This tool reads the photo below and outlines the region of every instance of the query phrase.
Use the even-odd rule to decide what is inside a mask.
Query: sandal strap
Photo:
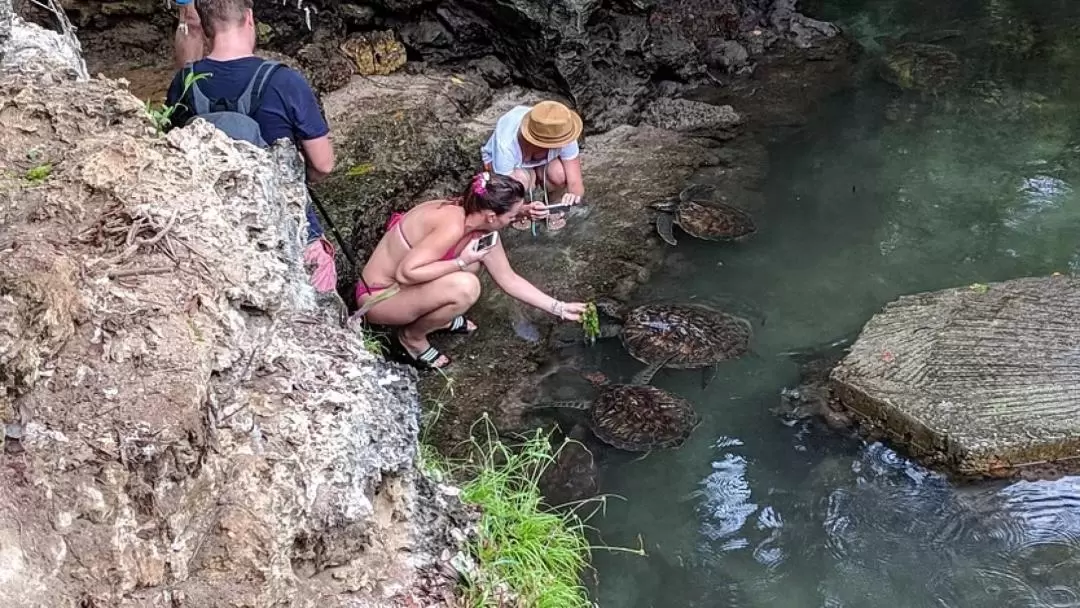
[[[430,366],[434,367],[434,362],[438,360],[441,354],[435,347],[430,346],[416,358],[418,361],[422,361]]]
[[[467,326],[467,321],[464,315],[457,315],[452,321],[449,330],[453,332],[459,331]]]

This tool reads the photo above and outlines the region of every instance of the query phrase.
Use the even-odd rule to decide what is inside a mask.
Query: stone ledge
[[[1031,468],[1080,469],[1080,329],[1080,279],[1057,276],[1041,278],[1024,278],[983,286],[979,285],[900,297],[869,321],[849,353],[831,373],[830,379],[834,392],[862,424],[881,431],[915,457],[965,477],[1009,477]]]

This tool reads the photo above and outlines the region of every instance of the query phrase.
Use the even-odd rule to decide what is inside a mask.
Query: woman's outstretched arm
[[[490,252],[482,261],[497,285],[512,297],[532,306],[561,318],[573,321],[579,320],[581,313],[584,309],[584,304],[576,303],[564,303],[544,293],[513,270],[500,240],[489,250]]]

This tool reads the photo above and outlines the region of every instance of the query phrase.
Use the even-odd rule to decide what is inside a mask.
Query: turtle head
[[[600,297],[594,301],[597,311],[609,317],[620,320],[624,318],[625,314],[625,306],[613,298],[607,297]]]
[[[655,201],[647,205],[651,208],[661,212],[673,212],[677,207],[680,201],[678,198],[668,198]]]
[[[610,379],[602,371],[592,371],[590,372],[586,372],[581,374],[583,378],[592,384],[597,387],[602,387],[607,385],[610,383]]]

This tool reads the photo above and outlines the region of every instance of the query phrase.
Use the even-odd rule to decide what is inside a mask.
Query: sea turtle
[[[618,335],[629,354],[646,365],[659,361],[666,361],[666,367],[678,369],[704,368],[726,360],[737,358],[747,352],[752,332],[751,323],[746,319],[699,304],[648,304],[627,309],[612,299],[602,298],[596,302],[597,309],[616,321],[605,320],[600,326],[600,337],[608,338]]]
[[[702,419],[687,400],[647,384],[666,361],[659,361],[639,372],[629,384],[599,383],[600,393],[593,401],[560,401],[532,404],[529,409],[553,408],[561,407],[588,411],[590,429],[601,441],[625,451],[642,452],[680,446],[700,423]]]
[[[678,225],[684,232],[696,238],[717,241],[742,239],[756,232],[756,227],[751,215],[746,211],[724,203],[707,201],[714,191],[711,186],[699,185],[685,189],[675,198],[654,202],[650,206],[660,212],[656,218],[656,229],[661,238],[670,245],[677,245],[673,231],[674,225]]]

